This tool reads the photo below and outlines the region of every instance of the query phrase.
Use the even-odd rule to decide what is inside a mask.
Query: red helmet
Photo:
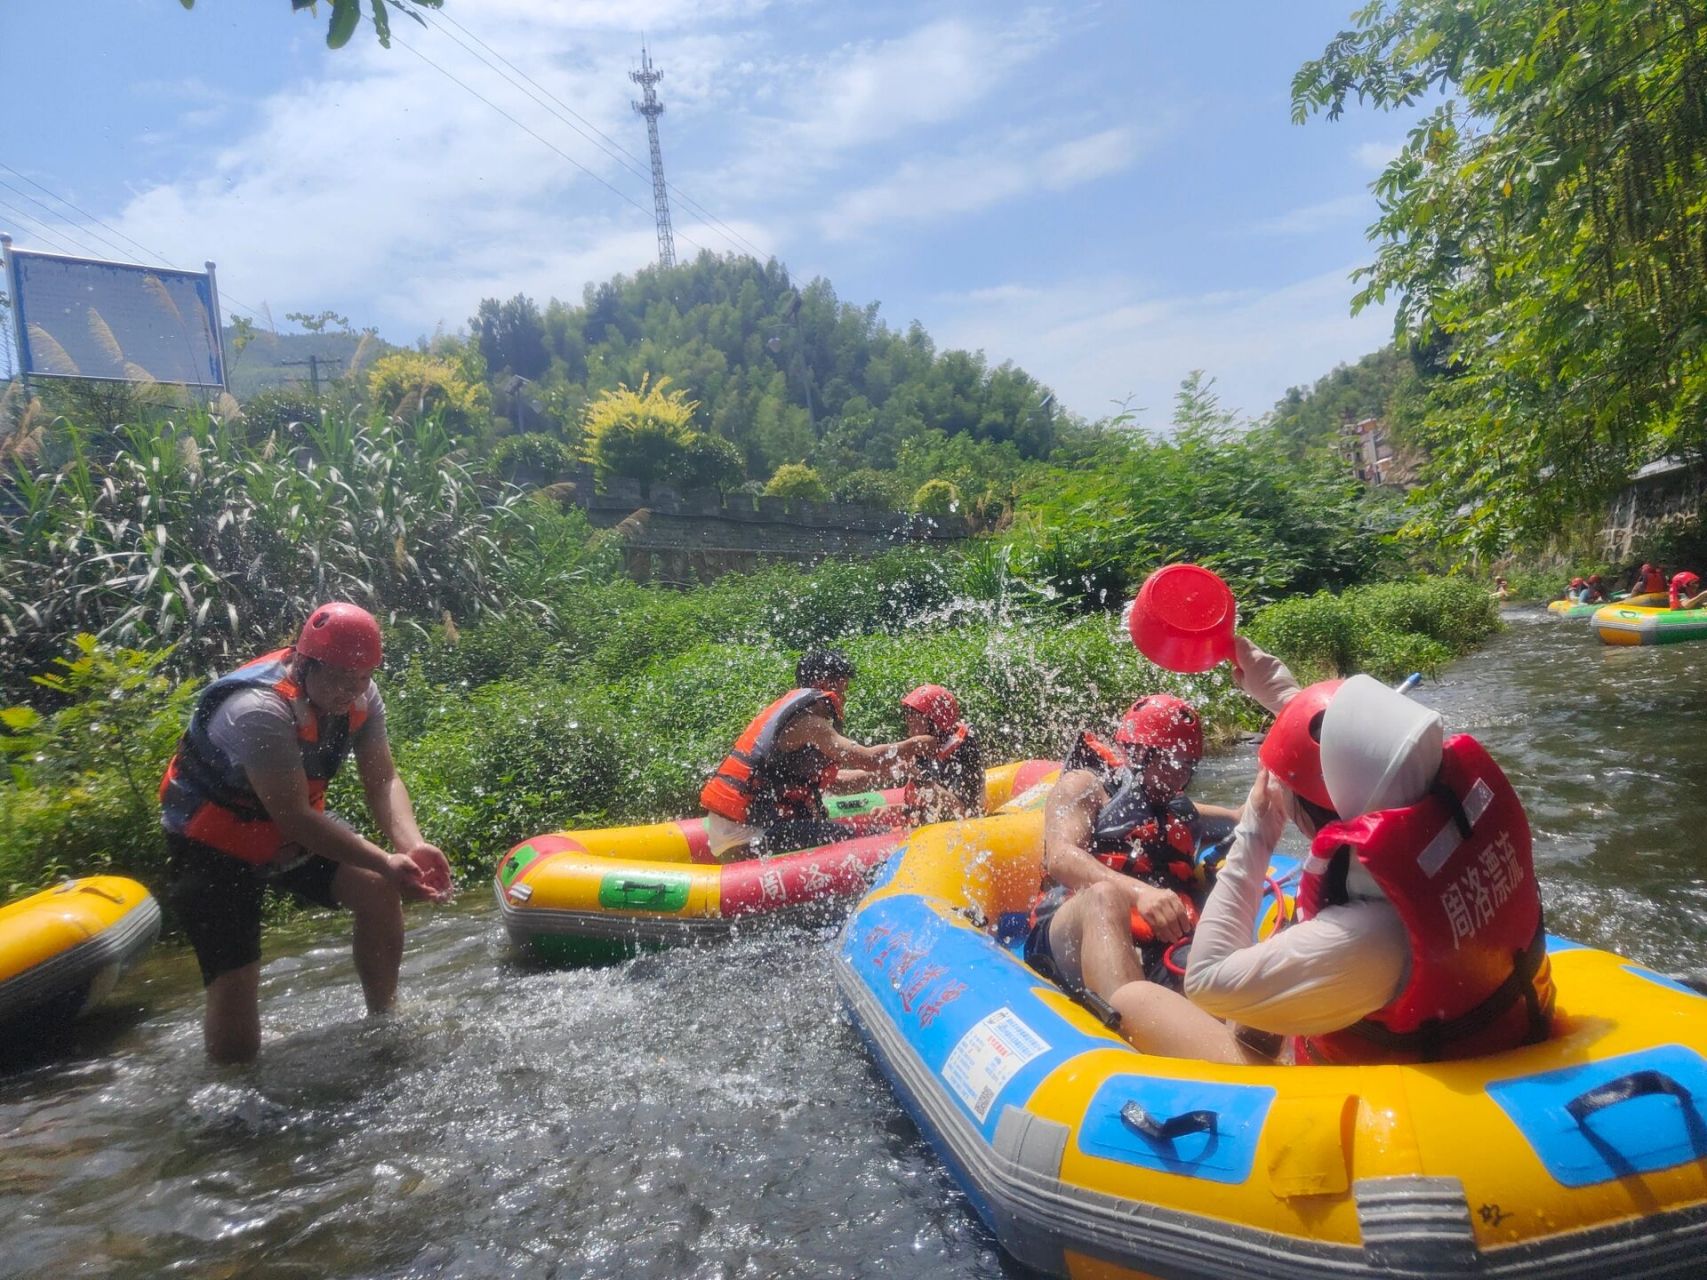
[[[1675,574],[1671,581],[1671,586],[1674,591],[1681,590],[1686,590],[1699,585],[1701,579],[1695,572],[1684,570]]]
[[[1587,580],[1588,584],[1599,585],[1602,581],[1602,577],[1598,574],[1590,574]]]
[[[960,708],[955,695],[944,687],[936,684],[924,684],[913,689],[900,699],[900,705],[921,715],[940,732],[949,733],[960,719]]]
[[[1586,585],[1586,580],[1581,577],[1574,577],[1569,584],[1573,587],[1580,587]]]
[[[1172,694],[1158,693],[1141,698],[1131,706],[1122,718],[1115,735],[1116,743],[1125,746],[1144,746],[1169,752],[1195,763],[1201,760],[1204,752],[1204,738],[1201,720],[1190,704]]]
[[[296,653],[334,667],[352,670],[373,669],[382,662],[382,641],[379,625],[372,615],[358,606],[343,602],[332,602],[320,606],[311,613],[301,630],[296,646]]]
[[[1639,572],[1645,575],[1654,572],[1654,566],[1649,563],[1643,563],[1640,568]]]
[[[1345,682],[1337,679],[1317,683],[1302,689],[1284,705],[1259,748],[1259,760],[1263,767],[1296,794],[1323,808],[1332,810],[1333,806],[1323,775],[1320,751],[1320,738],[1322,718],[1329,702]]]

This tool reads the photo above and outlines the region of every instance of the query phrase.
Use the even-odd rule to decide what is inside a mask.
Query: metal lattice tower
[[[663,73],[651,64],[648,51],[643,43],[641,70],[630,72],[630,79],[643,87],[643,100],[631,102],[633,109],[647,119],[659,259],[663,267],[675,266],[675,255],[658,127],[658,117],[665,109],[657,97],[654,86],[663,78]]]

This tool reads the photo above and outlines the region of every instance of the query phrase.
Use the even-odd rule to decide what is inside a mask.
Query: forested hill
[[[1350,364],[1340,365],[1308,387],[1292,386],[1273,410],[1272,426],[1296,457],[1336,447],[1343,422],[1371,417],[1383,418],[1401,437],[1420,411],[1421,383],[1411,358],[1391,344]]]
[[[905,445],[936,433],[1007,447],[1019,458],[1043,458],[1053,449],[1061,422],[1051,393],[1009,362],[991,369],[980,354],[938,350],[917,322],[899,333],[878,318],[878,303],[860,307],[840,301],[829,283],[820,279],[798,289],[780,264],[704,254],[674,269],[650,268],[588,288],[580,305],[551,300],[542,307],[526,296],[482,302],[470,325],[498,397],[494,407],[514,418],[529,413],[505,402],[503,390],[517,374],[535,382],[522,392],[540,416],[571,435],[583,403],[604,390],[666,377],[699,404],[695,424],[736,444],[751,478],[764,479],[783,463],[809,462],[828,476],[893,469]]]

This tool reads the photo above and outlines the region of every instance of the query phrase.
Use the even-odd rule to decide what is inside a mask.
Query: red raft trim
[[[725,865],[720,880],[720,916],[729,918],[776,911],[822,899],[857,896],[865,891],[869,873],[903,843],[909,832],[896,830],[770,858],[747,859]]]

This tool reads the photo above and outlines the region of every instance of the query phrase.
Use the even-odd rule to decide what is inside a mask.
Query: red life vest
[[[1645,594],[1662,594],[1667,592],[1667,583],[1663,574],[1656,568],[1643,575],[1643,582],[1640,591]]]
[[[277,857],[286,842],[250,785],[242,765],[214,742],[207,728],[215,712],[230,697],[247,689],[264,689],[284,700],[292,709],[311,806],[323,813],[327,786],[348,755],[353,737],[368,717],[364,698],[345,716],[323,716],[289,677],[289,648],[264,655],[214,681],[203,692],[159,787],[163,827],[169,832],[189,838],[254,865],[267,865]]]
[[[818,748],[809,747],[779,752],[777,744],[790,725],[802,715],[819,713],[827,707],[838,732],[842,724],[841,699],[836,693],[808,688],[791,690],[764,709],[744,730],[729,753],[701,790],[700,801],[705,810],[734,822],[762,826],[789,819],[826,816],[821,790],[835,778],[838,769]]]
[[[1411,963],[1407,984],[1390,1003],[1349,1028],[1301,1041],[1298,1060],[1332,1063],[1426,1061],[1488,1054],[1546,1038],[1555,996],[1546,957],[1541,903],[1533,867],[1530,829],[1519,798],[1495,762],[1470,735],[1457,735],[1444,742],[1442,767],[1430,794],[1412,806],[1385,810],[1323,827],[1313,842],[1298,894],[1299,917],[1308,921],[1323,908],[1346,902],[1345,875],[1354,854],[1401,916],[1410,945]]]

